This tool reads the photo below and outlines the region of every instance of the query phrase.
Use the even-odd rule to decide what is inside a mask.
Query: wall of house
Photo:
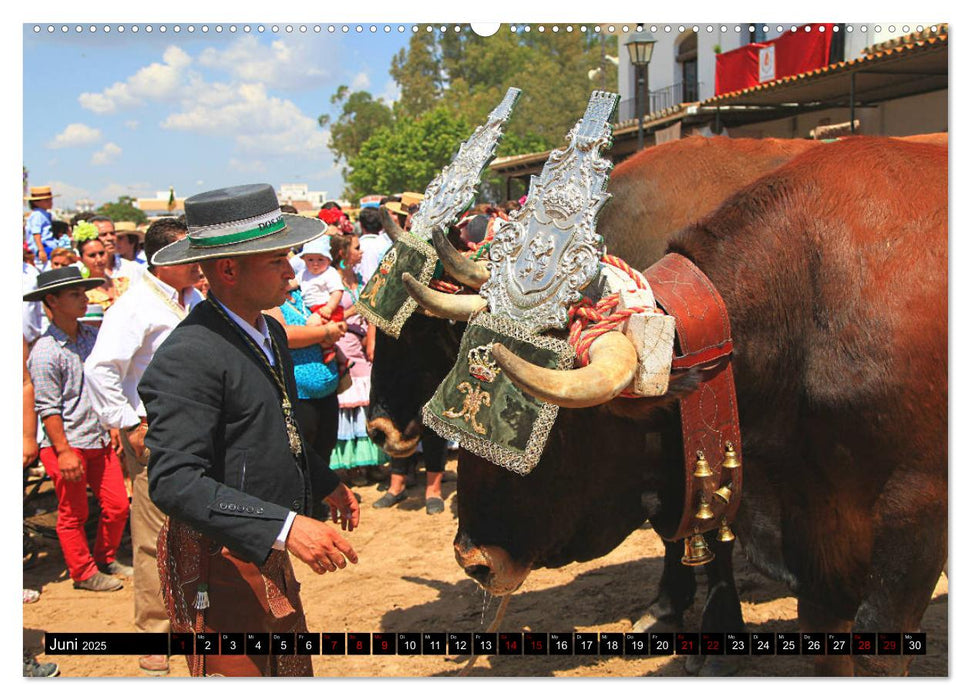
[[[646,26],[646,30],[651,31],[657,41],[648,70],[648,90],[655,91],[681,82],[680,64],[676,61],[679,44],[692,33],[694,26],[698,26],[698,76],[700,101],[714,96],[716,55],[716,45],[723,53],[749,44],[749,22],[731,25],[715,25],[673,24]],[[870,24],[854,23],[844,30],[845,43],[843,60],[851,60],[861,57],[866,47],[915,31],[918,26],[924,27],[933,26],[933,23],[908,22],[891,24]],[[618,88],[622,101],[634,98],[636,89],[635,75],[625,45],[631,34],[621,34],[619,38]],[[777,24],[764,24],[766,40],[771,40],[790,30],[793,24],[783,25]],[[678,31],[681,26],[685,28],[684,32]],[[706,31],[710,25],[713,31]]]
[[[948,90],[934,92],[888,101],[876,107],[856,109],[856,117],[860,123],[857,133],[873,135],[900,136],[947,131]],[[742,127],[736,127],[726,130],[729,136],[737,138],[745,137],[758,138],[772,137],[779,138],[808,138],[811,130],[820,125],[849,122],[849,108],[838,108],[818,111]]]

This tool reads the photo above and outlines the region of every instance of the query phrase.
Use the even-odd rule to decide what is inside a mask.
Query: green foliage
[[[413,120],[398,119],[393,126],[380,128],[363,145],[358,155],[349,161],[350,171],[348,175],[349,193],[353,200],[367,194],[386,194],[404,191],[423,191],[428,184],[453,157],[462,141],[469,137],[472,127],[462,118],[455,115],[445,107],[438,107]]]
[[[350,93],[348,87],[341,85],[330,100],[332,104],[341,106],[341,114],[332,124],[329,115],[322,115],[317,119],[321,127],[330,128],[330,138],[328,146],[335,156],[335,163],[344,162],[345,166],[341,171],[346,183],[348,179],[349,171],[346,164],[358,155],[363,144],[380,129],[390,127],[393,122],[393,112],[381,99],[375,100],[366,90]]]
[[[117,202],[107,203],[98,208],[97,213],[108,217],[115,221],[132,221],[139,225],[147,222],[148,218],[146,214],[140,209],[134,205],[134,198],[122,195],[118,198]]]
[[[322,125],[331,127],[331,150],[348,164],[344,171],[348,198],[370,193],[388,194],[404,190],[423,191],[425,187],[502,98],[509,87],[519,87],[523,92],[506,130],[497,155],[502,156],[546,151],[564,145],[566,135],[582,114],[593,89],[617,90],[617,67],[604,56],[618,56],[617,37],[591,33],[510,32],[507,27],[487,39],[470,32],[419,33],[393,58],[390,73],[401,93],[392,110],[366,93],[349,94],[343,86],[331,101],[343,105],[342,115],[332,126],[327,116],[320,119]],[[483,183],[483,197],[502,198],[498,180]],[[590,78],[588,74],[599,67],[605,77]]]

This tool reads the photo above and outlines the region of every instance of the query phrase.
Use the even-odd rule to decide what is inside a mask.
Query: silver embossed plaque
[[[609,197],[605,190],[612,164],[600,154],[612,144],[611,116],[619,99],[617,94],[598,91],[592,94],[583,117],[568,134],[569,146],[551,153],[540,175],[532,177],[527,199],[523,207],[497,229],[490,251],[491,274],[479,293],[489,301],[490,311],[523,323],[535,332],[565,327],[568,321],[568,309],[581,299],[581,292],[597,275],[605,246],[603,239],[596,232],[596,217]]]
[[[469,139],[462,144],[452,162],[442,170],[428,186],[420,206],[412,220],[411,234],[426,241],[431,239],[432,231],[437,228],[447,232],[447,228],[474,202],[475,188],[479,184],[482,172],[494,156],[505,123],[508,119],[521,93],[518,88],[509,88],[503,100],[488,116],[486,123],[477,127]]]

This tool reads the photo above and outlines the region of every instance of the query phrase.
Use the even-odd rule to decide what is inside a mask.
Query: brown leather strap
[[[731,443],[740,462],[742,454],[736,395],[730,356],[733,348],[729,318],[723,301],[708,277],[688,259],[678,254],[668,254],[644,273],[662,310],[676,319],[676,350],[672,365],[674,372],[700,366],[705,370],[704,378],[696,390],[679,401],[684,451],[684,499],[681,516],[676,529],[671,533],[659,532],[664,539],[675,540],[719,527],[723,520],[731,522],[740,503],[742,483],[742,466],[732,470],[722,468],[727,445]],[[703,478],[693,476],[699,451],[705,456],[713,475]],[[722,486],[729,486],[732,496],[727,504],[712,495]],[[703,520],[696,517],[703,500],[714,514],[711,519]]]
[[[672,369],[684,369],[710,363],[720,358],[729,356],[733,349],[729,318],[723,301],[708,277],[687,258],[678,254],[672,253],[666,255],[644,273],[659,306],[676,320],[676,337],[680,354],[675,354]]]

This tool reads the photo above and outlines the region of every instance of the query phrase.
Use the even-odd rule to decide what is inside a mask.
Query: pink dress
[[[389,458],[368,438],[366,430],[366,409],[368,405],[371,385],[371,365],[365,353],[364,344],[368,326],[367,321],[357,313],[344,319],[348,326],[348,332],[336,343],[351,364],[350,371],[353,386],[337,396],[339,403],[338,442],[331,455],[330,469],[342,469],[383,464]],[[351,290],[346,287],[340,302],[346,312],[356,301],[363,286],[359,278],[357,289]]]

